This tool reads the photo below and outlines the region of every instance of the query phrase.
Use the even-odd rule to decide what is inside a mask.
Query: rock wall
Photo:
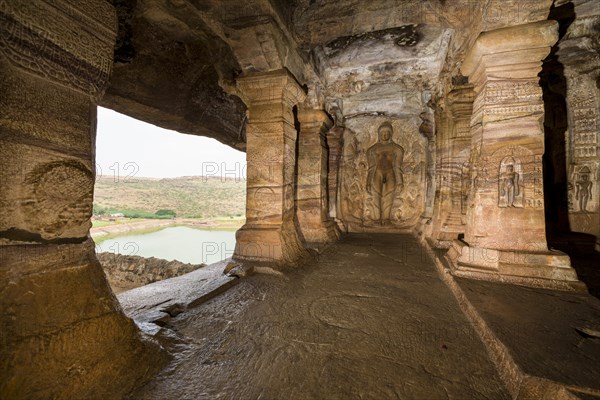
[[[183,263],[177,260],[171,261],[152,257],[148,258],[130,255],[124,255],[107,252],[97,253],[97,257],[105,272],[109,282],[113,289],[129,289],[165,279],[171,278],[188,273],[205,266],[205,264],[195,264]]]

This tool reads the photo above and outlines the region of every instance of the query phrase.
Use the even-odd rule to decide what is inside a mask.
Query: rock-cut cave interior
[[[0,399],[600,399],[600,1],[591,0],[0,0]],[[181,133],[210,137],[247,154],[246,221],[238,231],[232,259],[115,296],[99,263],[90,233],[94,191],[97,110],[99,106]]]

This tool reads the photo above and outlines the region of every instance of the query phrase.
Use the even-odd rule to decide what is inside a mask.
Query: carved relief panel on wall
[[[379,117],[357,117],[348,122],[344,137],[343,156],[341,166],[340,205],[342,217],[351,230],[357,231],[366,230],[372,231],[381,230],[408,229],[415,225],[424,208],[426,163],[425,151],[426,141],[418,132],[418,125],[411,120],[399,120],[389,121]]]

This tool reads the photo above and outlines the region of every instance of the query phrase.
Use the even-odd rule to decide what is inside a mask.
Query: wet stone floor
[[[169,326],[180,339],[176,358],[171,365],[133,396],[137,399],[509,399],[508,395],[483,346],[450,292],[439,278],[433,262],[412,236],[392,234],[353,234],[327,249],[317,261],[288,273],[283,277],[259,274],[241,280],[239,284],[211,300],[172,319]]]

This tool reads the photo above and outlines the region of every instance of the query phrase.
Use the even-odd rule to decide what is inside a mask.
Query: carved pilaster
[[[293,107],[304,100],[306,94],[286,69],[274,72],[252,75],[238,79],[237,85],[241,96],[248,107],[247,144],[247,190],[246,223],[236,234],[237,241],[234,255],[235,259],[285,263],[292,263],[305,254],[295,226],[295,178],[297,133],[293,113]]]
[[[468,181],[467,174],[471,136],[469,127],[474,96],[472,87],[467,86],[453,89],[445,97],[443,110],[438,113],[439,124],[436,144],[438,157],[436,164],[436,180],[438,187],[436,191],[436,201],[434,212],[432,237],[436,246],[445,248],[451,246],[452,240],[457,239],[459,234],[464,233],[465,229],[463,216],[466,212],[467,186]]]
[[[328,180],[329,202],[329,216],[334,219],[340,228],[341,229],[345,230],[341,221],[338,217],[339,203],[339,178],[343,144],[343,134],[344,128],[340,127],[333,127],[327,134],[327,142],[329,150],[328,165]]]

